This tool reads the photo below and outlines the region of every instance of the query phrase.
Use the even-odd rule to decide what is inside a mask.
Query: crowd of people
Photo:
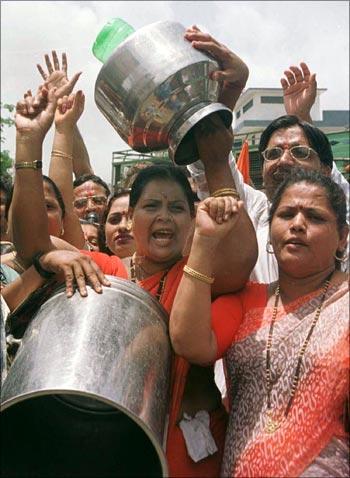
[[[67,300],[74,294],[88,295],[88,286],[100,295],[109,284],[108,275],[132,281],[157,298],[169,315],[169,332],[173,350],[170,395],[165,445],[170,477],[349,476],[348,410],[349,404],[349,286],[348,273],[349,185],[336,166],[327,136],[312,124],[310,112],[316,97],[316,78],[305,63],[288,68],[281,79],[286,115],[273,120],[261,134],[259,147],[265,191],[259,191],[244,182],[232,155],[233,135],[214,114],[193,128],[200,160],[187,168],[162,163],[137,167],[132,179],[126,177],[123,188],[112,193],[103,179],[96,176],[77,123],[84,110],[84,93],[74,90],[80,74],[68,79],[66,54],[59,60],[55,51],[45,57],[46,68],[37,65],[43,81],[34,95],[29,89],[16,105],[16,148],[13,186],[1,180],[1,282],[2,334],[6,321],[38,290],[65,283]],[[225,46],[193,25],[184,35],[193,47],[207,52],[217,59],[222,69],[211,74],[211,79],[220,83],[219,101],[233,109],[248,80],[248,66]],[[48,176],[42,175],[42,144],[53,123],[55,130]],[[10,362],[2,364],[2,380],[6,380]]]

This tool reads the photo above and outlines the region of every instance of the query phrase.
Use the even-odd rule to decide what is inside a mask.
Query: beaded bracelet
[[[209,284],[213,284],[213,283],[215,279],[212,277],[210,277],[199,272],[193,269],[187,265],[186,264],[183,268],[183,272],[188,275],[197,279],[205,283]]]

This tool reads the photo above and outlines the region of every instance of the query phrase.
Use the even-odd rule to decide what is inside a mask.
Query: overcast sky
[[[1,1],[1,102],[15,104],[27,89],[36,89],[41,79],[35,65],[43,62],[44,54],[55,48],[59,53],[65,51],[68,56],[68,73],[83,72],[77,86],[86,93],[86,109],[78,124],[84,138],[96,173],[110,183],[112,151],[129,149],[98,110],[94,102],[94,88],[96,79],[102,65],[93,55],[91,49],[97,34],[110,19],[120,16],[136,29],[145,25],[162,20],[178,21],[185,26],[196,24],[202,27],[244,59],[251,71],[247,87],[280,87],[279,79],[284,70],[291,65],[306,61],[313,72],[317,73],[318,87],[328,89],[321,97],[321,109],[349,109],[349,2],[333,1],[297,1],[293,2],[237,1],[154,1],[135,2],[131,1],[24,1]],[[6,142],[2,147],[9,150],[14,157],[14,128],[5,129]],[[44,145],[45,173],[53,136],[48,135]]]

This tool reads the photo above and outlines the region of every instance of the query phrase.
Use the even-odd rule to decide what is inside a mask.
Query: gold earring
[[[338,261],[342,262],[346,262],[348,260],[349,256],[345,249],[342,251],[336,251],[334,255],[335,259]],[[337,257],[339,256],[336,254],[341,254],[341,257]]]
[[[271,247],[272,248],[272,245],[270,239],[268,239],[266,243],[266,252],[269,254],[274,254],[274,253],[273,249],[271,249],[269,249],[270,245]]]

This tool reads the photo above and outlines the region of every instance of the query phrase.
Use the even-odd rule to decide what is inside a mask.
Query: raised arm
[[[289,69],[284,71],[285,78],[280,79],[283,90],[285,110],[288,115],[296,115],[300,120],[312,123],[310,111],[315,102],[317,90],[316,73],[311,74],[309,69],[305,62],[300,63],[300,68],[296,66],[290,66]]]
[[[217,257],[224,241],[230,236],[240,236],[241,232],[239,227],[240,217],[244,212],[243,203],[227,197],[223,206],[224,220],[217,222],[219,218],[215,212],[217,208],[216,199],[209,198],[198,205],[194,236],[188,261],[177,291],[171,313],[169,324],[169,331],[173,347],[176,353],[191,362],[203,365],[214,362],[217,356],[217,341],[211,326],[211,293],[217,279],[216,265]],[[214,282],[211,286],[211,278],[214,278]],[[240,238],[244,242],[244,237]]]
[[[55,182],[62,194],[65,205],[64,230],[63,239],[80,249],[82,249],[85,245],[84,235],[78,218],[73,209],[73,140],[73,129],[77,122],[83,111],[85,98],[82,91],[78,91],[75,95],[65,96],[58,100],[55,116],[55,131],[49,173],[50,178]]]
[[[218,100],[232,110],[247,82],[249,74],[249,70],[246,64],[234,53],[228,48],[213,38],[210,34],[202,32],[194,25],[185,31],[185,38],[192,43],[193,48],[205,51],[214,57],[220,65],[221,69],[211,73],[211,79],[220,82],[221,86],[220,94]]]
[[[42,166],[42,144],[46,134],[52,123],[56,106],[55,88],[48,92],[46,88],[42,88],[40,100],[32,101],[28,91],[26,99],[17,103],[15,120],[16,130],[15,180],[11,209],[14,242],[18,254],[28,268],[31,264],[34,256],[40,253],[34,262],[40,275],[46,279],[57,274],[61,274],[61,279],[66,281],[67,295],[72,295],[73,285],[73,279],[77,282],[81,294],[86,296],[85,281],[89,281],[97,292],[101,292],[101,284],[110,285],[95,263],[88,257],[76,251],[57,251],[49,235],[48,220],[43,187]],[[32,285],[40,286],[37,278]],[[29,288],[23,288],[23,293],[30,292]],[[26,274],[32,278],[33,271]],[[63,249],[66,243],[61,241]]]
[[[47,88],[41,88],[41,104],[34,105],[29,101],[31,96],[28,91],[25,99],[17,103],[15,120],[16,132],[15,176],[13,196],[11,208],[13,239],[17,252],[25,263],[30,263],[31,258],[37,251],[46,251],[52,248],[48,230],[48,219],[46,211],[43,187],[42,164],[42,145],[46,134],[52,123],[56,106],[55,90],[53,89],[48,93]]]
[[[56,51],[52,51],[52,63],[48,54],[45,55],[45,61],[47,69],[47,74],[41,65],[37,65],[40,74],[44,80],[47,88],[50,89],[56,86],[56,99],[61,98],[64,96],[69,96],[72,92],[75,85],[78,80],[81,73],[76,73],[69,81],[67,74],[67,60],[66,53],[62,53],[61,67],[60,65]],[[87,149],[83,139],[78,129],[76,123],[73,127],[73,171],[76,177],[78,177],[84,174],[94,174],[93,170],[91,166]]]
[[[212,289],[214,295],[232,292],[242,288],[248,279],[257,259],[257,245],[255,229],[244,207],[237,220],[237,227],[239,234],[232,233],[227,235],[218,249],[215,258],[214,271],[216,279]],[[227,130],[219,116],[215,114],[199,124],[195,131],[195,135],[201,159],[204,165],[206,178],[210,195],[227,188],[235,190],[235,185],[228,160],[229,152],[231,150],[233,137],[231,131]],[[218,206],[221,215],[227,198],[221,196]]]

